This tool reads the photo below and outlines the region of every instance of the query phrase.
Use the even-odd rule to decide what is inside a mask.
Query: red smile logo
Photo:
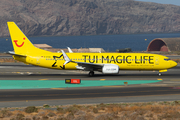
[[[17,41],[18,43],[18,40],[14,40],[15,43],[17,47],[22,47],[24,45],[24,41],[21,45],[18,45]],[[25,40],[25,38],[22,39]]]

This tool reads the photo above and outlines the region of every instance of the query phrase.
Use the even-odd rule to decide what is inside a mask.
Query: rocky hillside
[[[180,32],[180,6],[170,5],[166,5],[153,3],[141,2],[130,0],[0,0],[0,36],[8,36],[9,34],[6,23],[8,21],[15,21],[25,34],[29,36],[52,35],[86,35],[109,34],[120,34],[143,33],[166,32]]]

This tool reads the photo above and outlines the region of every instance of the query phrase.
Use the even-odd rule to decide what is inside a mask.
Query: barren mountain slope
[[[21,28],[23,32],[29,36],[50,35],[86,35],[109,34],[118,34],[141,33],[166,32],[180,32],[180,6],[141,2],[130,0],[0,0],[0,37],[9,35],[6,22],[9,21],[14,21]]]

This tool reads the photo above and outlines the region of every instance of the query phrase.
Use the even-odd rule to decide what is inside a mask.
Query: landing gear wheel
[[[89,74],[90,77],[94,76],[94,71],[90,71]]]
[[[161,73],[159,73],[159,76],[161,76]]]

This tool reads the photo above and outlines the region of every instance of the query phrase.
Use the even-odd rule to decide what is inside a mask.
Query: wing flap
[[[79,68],[79,66],[82,68],[84,68],[84,70],[93,70],[102,69],[103,65],[104,64],[99,64],[89,63],[83,62],[79,62],[71,61],[78,64],[77,68]]]

